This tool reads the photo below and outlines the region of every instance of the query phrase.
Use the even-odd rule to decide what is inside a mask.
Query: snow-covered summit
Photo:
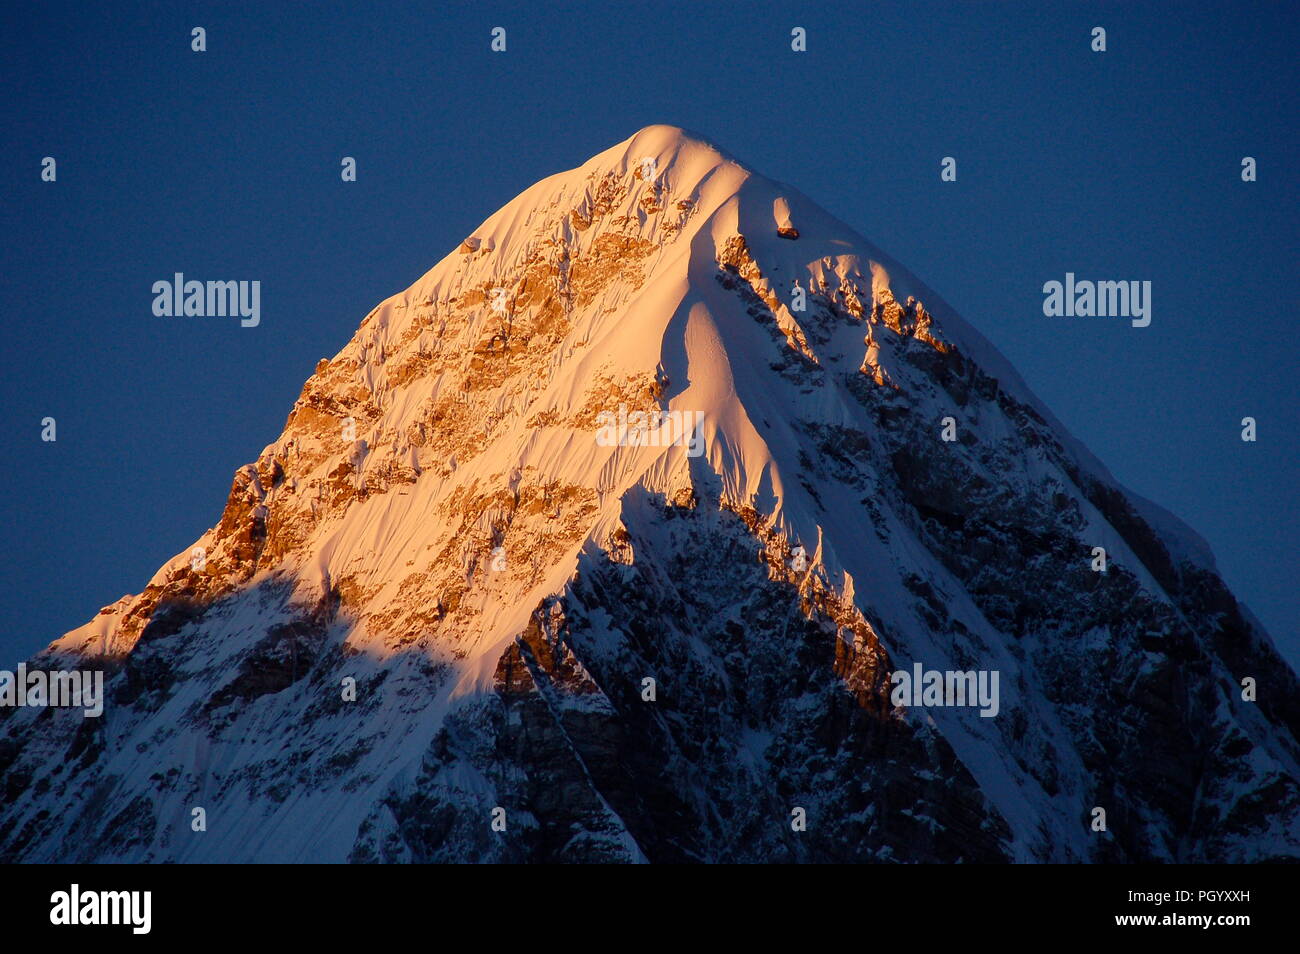
[[[989,342],[896,261],[794,189],[760,176],[694,134],[653,125],[574,169],[539,181],[493,215],[408,289],[378,304],[338,354],[316,365],[279,436],[236,474],[220,521],[162,567],[140,595],[122,599],[50,646],[45,664],[92,661],[113,670],[111,703],[97,726],[10,713],[0,747],[13,802],[0,818],[0,855],[44,859],[79,831],[93,860],[790,859],[891,860],[1023,859],[1240,860],[1297,855],[1296,679],[1217,576],[1204,545],[1171,516],[1129,494],[1056,422]],[[999,673],[1003,697],[996,719],[969,708],[899,709],[889,701],[890,672],[914,666]],[[1085,820],[1103,802],[1123,824],[1099,838]],[[818,820],[801,838],[790,836],[792,805]],[[213,822],[197,839],[185,823],[199,803]],[[1258,703],[1243,703],[1237,686],[1248,675],[1263,685]],[[495,807],[514,820],[503,834],[488,827]]]

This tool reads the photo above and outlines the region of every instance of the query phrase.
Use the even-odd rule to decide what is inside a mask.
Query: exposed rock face
[[[496,214],[412,288],[376,307],[341,353],[316,365],[276,442],[235,474],[221,520],[145,586],[54,643],[33,665],[107,669],[108,700],[100,720],[69,710],[0,708],[0,858],[11,861],[1252,861],[1300,858],[1300,691],[1267,636],[1224,586],[1204,545],[1174,518],[1127,492],[1042,409],[1004,360],[937,297],[877,249],[795,192],[764,179],[679,130],[653,126],[575,170],[541,181]],[[920,662],[928,669],[997,671],[999,712],[894,705],[889,674]],[[1092,569],[1096,546],[1108,553],[1105,573]],[[1106,831],[1093,831],[1094,808],[1106,810]]]

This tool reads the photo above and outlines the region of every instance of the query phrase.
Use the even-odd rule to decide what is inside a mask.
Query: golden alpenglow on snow
[[[234,473],[225,506],[148,581],[39,653],[28,669],[104,671],[102,715],[31,705],[0,712],[0,859],[60,861],[71,843],[85,862],[802,861],[839,862],[1260,862],[1300,855],[1294,675],[1222,581],[1206,543],[1169,513],[1128,491],[1053,416],[984,337],[898,262],[793,188],[766,178],[700,136],[658,124],[528,188],[461,239],[413,285],[374,306],[342,349],[310,370],[281,433]],[[178,274],[159,288],[157,327],[182,327],[188,314],[258,315],[258,283],[213,289]],[[538,37],[508,25],[475,27],[473,43],[494,70],[534,57]],[[315,167],[349,202],[387,174],[374,148],[359,182],[340,184],[338,156],[362,147],[330,143]],[[936,180],[928,151],[916,175],[952,196],[989,172],[971,155],[959,180]],[[806,51],[786,51],[787,26],[771,42],[784,61],[810,66],[833,39],[814,25]],[[84,437],[75,409],[48,408],[62,426],[51,454]],[[1150,316],[1150,284],[1124,285],[1134,323]],[[246,41],[214,27],[205,67]],[[1132,51],[1113,25],[1110,51],[1088,62],[1111,67]],[[1029,287],[1024,308],[1038,328],[1036,288]]]

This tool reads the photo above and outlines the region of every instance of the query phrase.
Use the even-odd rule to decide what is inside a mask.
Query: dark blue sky
[[[159,565],[218,520],[234,471],[275,437],[317,359],[334,354],[377,301],[406,287],[516,193],[658,121],[702,132],[764,174],[798,187],[908,266],[994,341],[1056,415],[1128,486],[1180,515],[1210,541],[1225,577],[1295,664],[1300,657],[1297,618],[1296,292],[1297,13],[1291,2],[1189,4],[805,3],[622,4],[6,4],[0,22],[3,86],[3,429],[8,458],[0,500],[0,669],[12,665],[125,593],[139,591]],[[175,273],[262,281],[262,325],[250,330],[229,319],[168,320],[151,314],[151,284]],[[1083,277],[1153,281],[1153,324],[1044,318],[1041,285],[1069,270]],[[958,158],[958,182],[939,182],[940,157]],[[40,442],[40,418],[58,419],[58,443]],[[791,27],[808,29],[808,53],[790,52]],[[358,182],[340,182],[343,155],[358,158]],[[1241,442],[1239,421],[1258,418],[1259,442]],[[207,28],[208,52],[190,52],[191,27]],[[507,53],[489,52],[489,31],[508,29]],[[1258,158],[1258,182],[1241,182],[1240,159]],[[40,160],[57,158],[58,182],[40,182]],[[1090,29],[1107,28],[1108,52],[1090,51]]]

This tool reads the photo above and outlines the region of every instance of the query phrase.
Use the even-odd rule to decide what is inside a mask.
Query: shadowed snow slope
[[[651,126],[573,170],[541,180],[493,215],[413,286],[375,307],[340,353],[317,364],[276,441],[236,474],[220,521],[160,569],[141,594],[123,598],[32,660],[35,666],[106,669],[105,715],[83,720],[79,710],[0,709],[0,856],[10,860],[177,861],[959,861],[1247,861],[1300,856],[1296,678],[1218,576],[1205,543],[1168,513],[1128,493],[1054,419],[989,343],[904,268],[804,197],[673,126]],[[891,703],[890,672],[923,668],[998,673],[997,715],[970,706],[906,707]],[[1242,701],[1244,678],[1255,679],[1259,701]],[[1093,571],[1094,547],[1106,549],[1107,571]]]

